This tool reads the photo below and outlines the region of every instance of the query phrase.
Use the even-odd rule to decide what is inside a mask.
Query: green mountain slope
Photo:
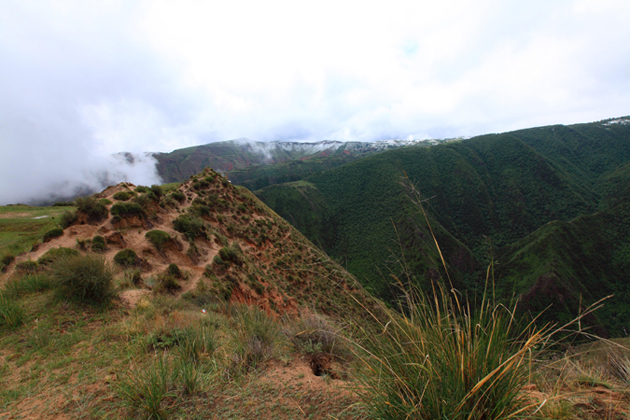
[[[500,270],[504,282],[499,289],[505,296],[525,294],[531,302],[537,302],[537,279],[550,277],[548,290],[564,290],[569,298],[549,312],[556,320],[576,311],[581,294],[585,305],[610,292],[619,292],[623,280],[618,280],[618,270],[609,263],[623,253],[601,254],[600,250],[611,238],[601,233],[602,229],[613,229],[627,218],[620,205],[614,218],[610,212],[594,213],[618,201],[629,176],[630,126],[605,122],[572,126],[552,126],[501,134],[488,135],[428,148],[409,147],[386,152],[307,177],[304,182],[273,186],[255,192],[261,199],[344,265],[371,289],[387,299],[392,298],[391,261],[405,255],[416,282],[422,285],[439,276],[440,270],[434,244],[418,211],[411,203],[399,181],[403,175],[414,181],[422,194],[456,287],[475,291],[483,281],[489,252],[499,253],[504,266]],[[529,265],[517,265],[512,258],[523,258]],[[594,229],[597,233],[589,235],[587,229]],[[597,286],[600,277],[604,279],[601,287]],[[591,214],[581,222],[579,216]],[[617,328],[607,321],[607,327]],[[597,293],[590,292],[596,286]]]

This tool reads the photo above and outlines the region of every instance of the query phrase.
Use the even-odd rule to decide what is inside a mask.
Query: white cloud
[[[175,148],[240,137],[256,140],[299,139],[377,140],[389,137],[406,138],[410,136],[448,137],[496,132],[542,124],[581,122],[628,114],[630,102],[630,27],[626,24],[630,3],[610,0],[563,0],[555,2],[452,1],[396,1],[370,6],[364,2],[326,0],[315,3],[284,1],[248,1],[210,2],[197,0],[167,1],[15,1],[4,2],[0,7],[0,146],[11,152],[0,156],[0,175],[30,179],[20,191],[48,188],[28,174],[58,174],[59,180],[78,178],[116,151],[168,151]],[[0,187],[0,202],[15,201],[13,190]]]

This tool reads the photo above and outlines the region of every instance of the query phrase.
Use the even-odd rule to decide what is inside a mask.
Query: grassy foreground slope
[[[627,165],[630,160],[630,125],[605,121],[571,126],[555,126],[477,137],[469,140],[426,148],[409,147],[390,151],[308,177],[308,188],[298,187],[301,183],[270,187],[256,192],[259,197],[343,264],[371,289],[384,297],[390,298],[391,282],[386,265],[391,256],[424,259],[413,271],[418,283],[425,283],[434,275],[428,267],[434,245],[400,181],[403,175],[413,182],[426,200],[426,207],[444,246],[448,247],[447,260],[454,268],[457,287],[478,290],[491,254],[500,254],[502,262],[506,261],[530,240],[523,239],[554,220],[569,222],[579,216],[594,213],[615,202],[627,176]],[[616,292],[624,287],[626,277],[605,258],[602,262],[614,287],[598,287],[600,270],[582,270],[579,280],[574,275],[556,283],[565,283],[578,302],[581,293],[586,304],[610,290]],[[502,271],[508,278],[501,288],[507,295],[540,291],[532,288],[543,269],[533,264]],[[597,237],[583,230],[567,238],[568,255],[579,255],[595,250],[592,258],[597,260]],[[616,219],[602,221],[606,228],[614,230],[617,220],[627,220],[623,213]],[[393,226],[397,226],[404,247],[398,247]],[[544,235],[537,242],[547,243],[554,235]],[[582,264],[582,257],[561,264]],[[569,317],[568,308],[555,308],[560,312]],[[576,300],[572,299],[564,305],[572,305]],[[545,248],[556,249],[550,242]],[[529,247],[520,252],[528,254]]]

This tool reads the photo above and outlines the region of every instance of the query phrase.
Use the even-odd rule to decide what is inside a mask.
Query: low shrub
[[[119,191],[113,195],[113,198],[120,201],[126,201],[130,199],[133,195],[131,192],[127,191]]]
[[[136,264],[137,260],[137,255],[135,251],[129,248],[125,248],[117,253],[114,257],[114,262],[119,265],[125,267],[130,267]]]
[[[91,243],[91,250],[94,252],[102,252],[106,250],[106,244],[105,239],[101,236],[97,235],[92,238]]]
[[[150,190],[152,194],[159,200],[163,195],[164,193],[163,189],[160,185],[154,184],[150,186]]]
[[[157,250],[162,251],[164,244],[170,240],[171,238],[169,234],[163,231],[159,230],[151,230],[145,234],[145,237]]]
[[[151,191],[149,187],[143,186],[137,186],[134,191],[138,193],[149,193]]]
[[[101,305],[109,302],[114,296],[113,283],[114,275],[113,271],[103,258],[92,255],[83,256],[79,255],[63,259],[56,262],[53,267],[52,275],[59,292],[64,297],[82,303]]]
[[[94,197],[90,196],[86,197],[77,198],[74,203],[77,208],[77,212],[86,216],[88,222],[98,222],[104,219],[108,216],[108,210],[104,203],[97,201]]]
[[[44,234],[43,238],[43,242],[47,242],[53,239],[54,238],[62,236],[64,232],[63,229],[59,228],[53,228]]]
[[[182,276],[181,270],[179,269],[178,265],[174,263],[170,263],[167,269],[167,273],[172,276],[177,278],[181,278]]]
[[[204,222],[200,219],[196,217],[192,217],[188,215],[182,215],[177,218],[173,220],[173,226],[175,230],[183,234],[190,241],[194,241],[194,239],[202,235],[205,229]]]
[[[222,247],[219,251],[218,255],[224,263],[231,262],[239,266],[243,264],[242,257],[242,251],[236,242],[231,245],[233,246],[226,247]]]
[[[72,206],[75,204],[71,202],[57,202],[53,204],[53,207],[61,207]]]
[[[144,210],[139,204],[135,203],[115,203],[111,208],[111,213],[113,216],[124,217],[128,217],[132,215],[140,215],[144,214]]]
[[[40,257],[36,262],[40,265],[48,265],[53,263],[60,259],[66,258],[71,256],[75,256],[80,255],[78,251],[74,249],[63,247],[59,247],[57,248],[52,248]]]
[[[78,218],[77,214],[76,212],[64,211],[59,217],[59,226],[63,229],[64,229],[72,225]]]
[[[180,289],[181,289],[181,286],[177,280],[173,276],[169,275],[159,275],[153,290],[157,293],[174,293]]]
[[[199,190],[207,188],[209,186],[209,182],[204,179],[200,179],[202,180],[195,181],[192,186],[194,190]]]
[[[184,193],[178,190],[174,191],[170,194],[171,197],[181,203],[181,202],[185,201],[186,197]]]

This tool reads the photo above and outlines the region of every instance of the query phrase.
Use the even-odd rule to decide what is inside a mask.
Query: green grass
[[[33,245],[40,242],[44,234],[57,226],[60,217],[66,211],[73,211],[77,208],[64,206],[50,207],[34,207],[23,205],[13,205],[9,206],[0,206],[0,256],[9,255],[18,255],[31,249]]]

